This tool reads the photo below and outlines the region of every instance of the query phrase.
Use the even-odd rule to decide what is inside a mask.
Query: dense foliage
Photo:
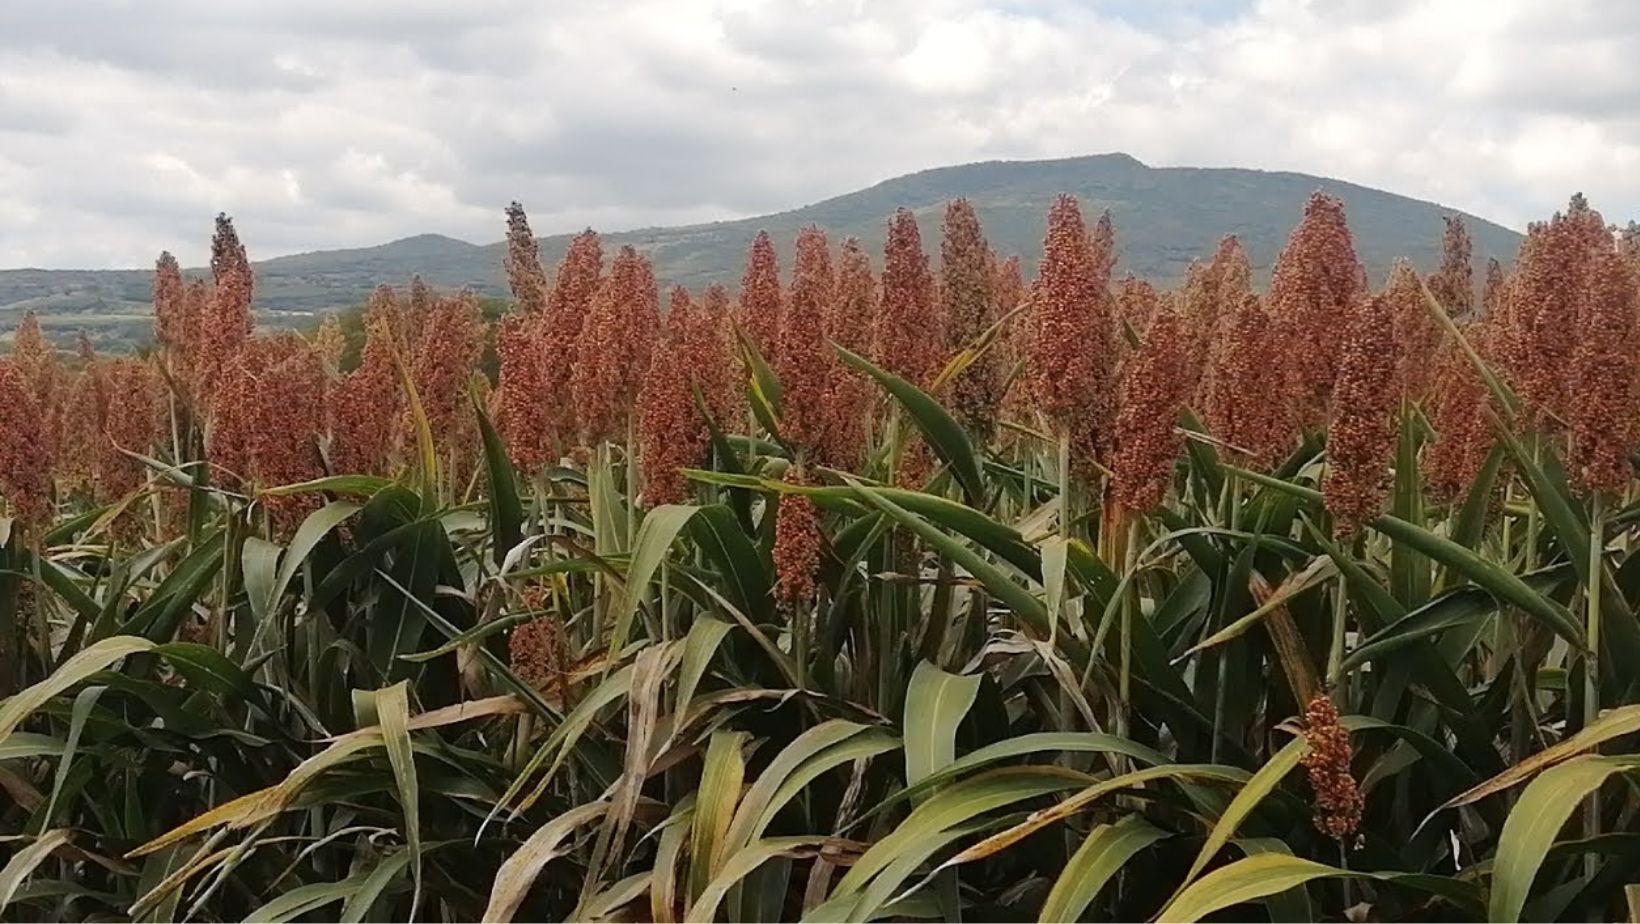
[[[1512,276],[1493,263],[1477,287],[1462,224],[1448,224],[1441,269],[1427,280],[1403,263],[1378,287],[1361,270],[1340,203],[1315,196],[1260,294],[1234,237],[1203,258],[1176,292],[1117,277],[1117,230],[1064,196],[1053,205],[1036,280],[990,249],[972,207],[951,203],[938,247],[925,247],[909,211],[891,218],[880,273],[860,246],[805,228],[785,275],[767,238],[753,243],[742,292],[660,290],[646,255],[579,235],[554,273],[542,266],[522,208],[508,209],[510,310],[492,327],[471,294],[381,287],[352,338],[334,322],[308,336],[254,334],[251,267],[230,221],[218,218],[210,281],[186,282],[168,255],[156,265],[153,356],[61,358],[27,325],[0,366],[0,665],[0,910],[20,918],[178,920],[1619,919],[1635,880],[1640,578],[1632,454],[1640,438],[1640,251],[1581,201],[1530,231]]]

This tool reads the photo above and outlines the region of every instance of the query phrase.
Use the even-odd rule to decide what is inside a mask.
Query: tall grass
[[[514,313],[498,326],[499,382],[471,374],[486,337],[469,297],[418,287],[373,298],[361,357],[339,363],[335,339],[250,336],[250,266],[230,222],[219,220],[210,281],[186,282],[169,256],[156,272],[157,348],[149,361],[60,357],[31,330],[0,368],[0,851],[0,909],[22,920],[405,920],[1621,919],[1632,913],[1640,719],[1633,451],[1640,440],[1640,258],[1582,202],[1531,231],[1512,277],[1493,279],[1475,312],[1467,237],[1449,224],[1443,266],[1427,281],[1401,265],[1381,292],[1369,292],[1337,202],[1313,199],[1261,295],[1233,238],[1168,293],[1114,280],[1109,216],[1087,229],[1074,199],[1054,204],[1040,278],[1022,292],[1017,265],[990,252],[971,207],[952,204],[940,264],[931,268],[909,213],[896,216],[880,287],[858,247],[806,229],[789,287],[766,237],[751,249],[747,304],[674,292],[664,318],[649,261],[582,235],[555,276],[541,268],[522,208],[508,210]]]

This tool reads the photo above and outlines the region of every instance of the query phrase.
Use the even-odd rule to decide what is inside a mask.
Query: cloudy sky
[[[254,257],[379,242],[428,231],[484,242],[502,236],[501,208],[513,197],[525,202],[538,233],[701,221],[791,208],[919,168],[985,159],[1050,157],[1123,150],[1153,165],[1227,165],[1311,171],[1440,201],[1516,226],[1551,211],[1580,188],[1614,221],[1640,216],[1640,6],[1629,0],[1211,0],[388,0],[0,0],[0,266],[102,267],[146,265],[162,247],[199,263],[215,211],[234,214]]]

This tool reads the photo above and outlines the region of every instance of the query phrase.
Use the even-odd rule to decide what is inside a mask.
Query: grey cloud
[[[0,264],[144,264],[163,246],[197,262],[215,210],[234,212],[255,255],[368,244],[429,230],[483,242],[500,237],[499,207],[519,197],[542,233],[594,224],[608,229],[721,218],[793,207],[914,169],[984,158],[1055,156],[1121,149],[1150,162],[1307,170],[1439,199],[1516,224],[1560,205],[1572,185],[1585,186],[1612,219],[1640,208],[1640,128],[1629,104],[1640,92],[1640,4],[1522,0],[1218,0],[1205,6],[1180,0],[933,0],[889,4],[860,0],[621,0],[598,4],[497,0],[285,0],[279,3],[6,0],[0,13]]]

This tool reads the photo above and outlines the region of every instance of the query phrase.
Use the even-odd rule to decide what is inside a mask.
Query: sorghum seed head
[[[1442,242],[1442,259],[1439,268],[1429,281],[1430,292],[1451,317],[1467,317],[1474,307],[1474,294],[1472,260],[1473,246],[1461,216],[1443,216],[1445,227]]]
[[[380,285],[372,296],[365,314],[365,341],[358,366],[326,391],[327,414],[330,430],[329,459],[333,472],[355,474],[386,474],[403,400],[397,370],[393,356],[396,318],[400,311],[392,288]]]
[[[1025,370],[1036,406],[1061,434],[1068,435],[1086,451],[1099,451],[1107,441],[1114,401],[1113,388],[1111,300],[1096,267],[1077,201],[1072,196],[1059,195],[1050,211],[1044,248],[1027,318],[1027,333],[1023,346]]]
[[[338,315],[332,314],[326,316],[314,336],[313,346],[331,375],[338,373],[343,362],[347,349],[346,335]]]
[[[1341,346],[1339,332],[1348,329],[1351,312],[1363,289],[1363,269],[1358,262],[1341,201],[1317,192],[1310,197],[1299,225],[1295,228],[1275,264],[1269,296],[1270,312],[1278,327],[1277,336],[1287,347],[1284,358],[1299,421],[1307,426],[1323,422],[1339,369]]]
[[[1160,304],[1160,295],[1150,283],[1129,274],[1121,279],[1117,286],[1115,301],[1117,322],[1132,330],[1141,340]],[[1192,346],[1188,340],[1177,344],[1178,348],[1185,350],[1187,360]],[[1126,344],[1126,337],[1119,328],[1116,333],[1118,344]]]
[[[1350,321],[1340,358],[1327,440],[1327,464],[1322,484],[1325,506],[1335,519],[1335,535],[1350,536],[1362,525],[1378,516],[1388,489],[1391,462],[1396,448],[1396,426],[1399,404],[1395,383],[1396,363],[1392,314],[1388,300],[1374,295],[1360,302]]]
[[[520,310],[527,315],[542,313],[546,309],[548,294],[548,283],[539,259],[538,245],[531,231],[523,206],[515,200],[505,209],[508,227],[505,265],[509,286]]]
[[[1220,241],[1212,256],[1206,264],[1194,263],[1187,274],[1185,285],[1179,295],[1181,312],[1191,337],[1189,366],[1192,376],[1200,381],[1198,399],[1206,402],[1207,372],[1215,347],[1222,339],[1229,319],[1240,307],[1243,299],[1251,290],[1251,268],[1246,254],[1236,235],[1226,235]]]
[[[1348,731],[1341,726],[1337,709],[1328,695],[1323,692],[1306,705],[1303,729],[1311,751],[1303,758],[1314,795],[1313,821],[1319,831],[1338,840],[1343,840],[1357,831],[1366,802],[1351,772],[1353,753]]]
[[[741,364],[734,347],[730,299],[722,285],[713,284],[703,292],[701,305],[691,309],[686,333],[686,368],[690,371],[714,422],[721,428],[732,428],[744,413],[744,398],[740,378]]]
[[[782,323],[783,306],[777,255],[773,244],[767,232],[760,229],[750,247],[742,280],[739,301],[742,326],[760,353],[773,364],[777,351],[778,338]]]
[[[1108,209],[1102,211],[1089,237],[1090,257],[1098,286],[1108,287],[1113,277],[1114,268],[1117,261],[1115,232],[1112,217]]]
[[[1481,311],[1483,318],[1502,317],[1506,309],[1507,295],[1507,278],[1498,259],[1488,258],[1481,299]]]
[[[551,432],[547,437],[557,452],[562,452],[578,440],[574,401],[565,399],[569,395],[571,375],[586,319],[590,312],[603,275],[603,253],[599,236],[588,228],[573,238],[559,265],[547,306],[546,323],[543,332],[542,391],[551,405]]]
[[[1531,225],[1517,258],[1514,276],[1508,289],[1506,364],[1533,422],[1540,428],[1554,429],[1567,420],[1571,359],[1575,343],[1578,307],[1587,290],[1590,261],[1594,253],[1612,246],[1602,218],[1578,196],[1564,215],[1557,213],[1549,222]]]
[[[1609,245],[1590,253],[1579,313],[1576,319],[1575,343],[1569,380],[1571,392],[1577,398],[1566,407],[1571,433],[1567,465],[1573,485],[1584,493],[1621,492],[1634,475],[1629,459],[1637,441],[1637,401],[1640,394],[1640,289],[1634,264]]]
[[[859,355],[868,356],[872,353],[872,328],[877,305],[876,286],[869,257],[855,238],[847,238],[841,246],[836,294],[824,319],[824,338]],[[827,417],[821,457],[828,464],[843,468],[852,468],[859,463],[865,446],[866,432],[874,401],[873,386],[867,379],[837,362],[828,346],[827,353],[832,359],[824,408]]]
[[[243,245],[239,239],[230,218],[219,213],[212,241],[211,267],[214,281],[213,295],[202,323],[202,362],[198,369],[202,388],[209,389],[224,366],[232,361],[253,330],[252,295],[253,274]]]
[[[645,480],[644,501],[649,506],[678,503],[687,497],[687,485],[680,469],[700,466],[709,436],[692,398],[687,340],[694,315],[687,291],[681,286],[672,290],[669,311],[638,396],[638,446]]]
[[[552,701],[562,704],[566,694],[569,653],[567,636],[557,614],[546,612],[540,616],[514,628],[509,637],[509,663],[512,670],[526,683]],[[548,604],[548,596],[543,587],[530,587],[521,592],[524,605],[531,610],[541,609]]]
[[[1160,506],[1171,482],[1175,460],[1183,445],[1175,426],[1192,384],[1187,374],[1185,337],[1177,314],[1168,306],[1157,311],[1137,351],[1126,360],[1121,382],[1119,407],[1114,430],[1112,497],[1128,510],[1147,512]]]
[[[836,294],[828,242],[824,231],[810,224],[801,230],[796,239],[793,278],[778,339],[778,352],[782,391],[782,415],[780,425],[782,438],[805,451],[817,451],[824,439],[827,390],[831,361],[830,351],[824,341],[824,322]]]
[[[1455,340],[1442,343],[1435,360],[1428,409],[1434,436],[1422,449],[1420,460],[1425,482],[1436,497],[1446,501],[1456,500],[1474,484],[1495,442],[1495,433],[1487,412],[1491,402],[1491,392]],[[1489,352],[1488,336],[1490,324],[1470,323],[1464,326],[1464,335],[1483,356]]]
[[[878,364],[919,387],[927,388],[941,368],[943,339],[928,258],[923,249],[915,214],[900,208],[890,220],[885,245],[885,261],[881,284],[881,307],[876,319],[876,357]]]
[[[777,577],[776,596],[779,603],[789,606],[799,606],[813,600],[823,538],[820,531],[818,512],[812,500],[805,494],[781,492],[777,506],[776,533],[773,557]],[[792,484],[803,484],[794,467],[788,470],[785,480]]]
[[[125,455],[121,450],[147,455],[159,434],[161,407],[158,376],[149,362],[128,355],[106,363],[105,380],[106,384],[103,438],[99,443],[96,459],[98,499],[105,502],[122,498],[138,488],[144,482],[146,470],[142,463]]]
[[[0,433],[6,434],[0,441],[0,498],[9,514],[26,527],[41,527],[49,522],[52,509],[50,463],[45,437],[45,417],[21,370],[14,359],[0,359]]]
[[[154,311],[154,340],[165,349],[178,350],[184,345],[188,331],[186,312],[186,289],[180,267],[174,256],[168,252],[162,252],[156,261],[152,292]]]
[[[613,261],[609,275],[599,289],[580,336],[570,384],[583,439],[589,447],[617,437],[624,431],[642,379],[648,366],[658,324],[658,295],[648,261],[629,246],[624,246]]]
[[[941,248],[941,288],[947,353],[952,355],[975,346],[1000,317],[995,292],[996,270],[993,257],[974,208],[965,198],[949,202],[944,217]],[[966,428],[983,442],[993,434],[1007,371],[1003,352],[994,345],[975,357],[951,382],[951,408]]]
[[[552,409],[559,399],[543,388],[546,360],[544,315],[512,311],[504,315],[496,332],[496,349],[499,361],[496,427],[514,464],[525,471],[537,471],[552,458]]]
[[[1214,343],[1206,376],[1205,409],[1210,432],[1234,448],[1230,451],[1244,464],[1260,471],[1268,470],[1284,455],[1293,441],[1292,416],[1283,395],[1287,382],[1280,364],[1279,346],[1270,320],[1257,295],[1247,294],[1222,319],[1223,336]]]
[[[1393,318],[1394,344],[1397,351],[1397,379],[1401,394],[1411,400],[1421,399],[1428,390],[1434,353],[1441,336],[1441,329],[1428,310],[1417,272],[1409,261],[1402,259],[1395,262],[1383,294]]]
[[[469,289],[455,295],[436,297],[421,325],[409,372],[437,446],[447,448],[460,446],[459,438],[471,428],[472,407],[467,390],[472,367],[482,350],[482,321],[475,297]],[[413,431],[406,421],[402,432],[407,434]]]

